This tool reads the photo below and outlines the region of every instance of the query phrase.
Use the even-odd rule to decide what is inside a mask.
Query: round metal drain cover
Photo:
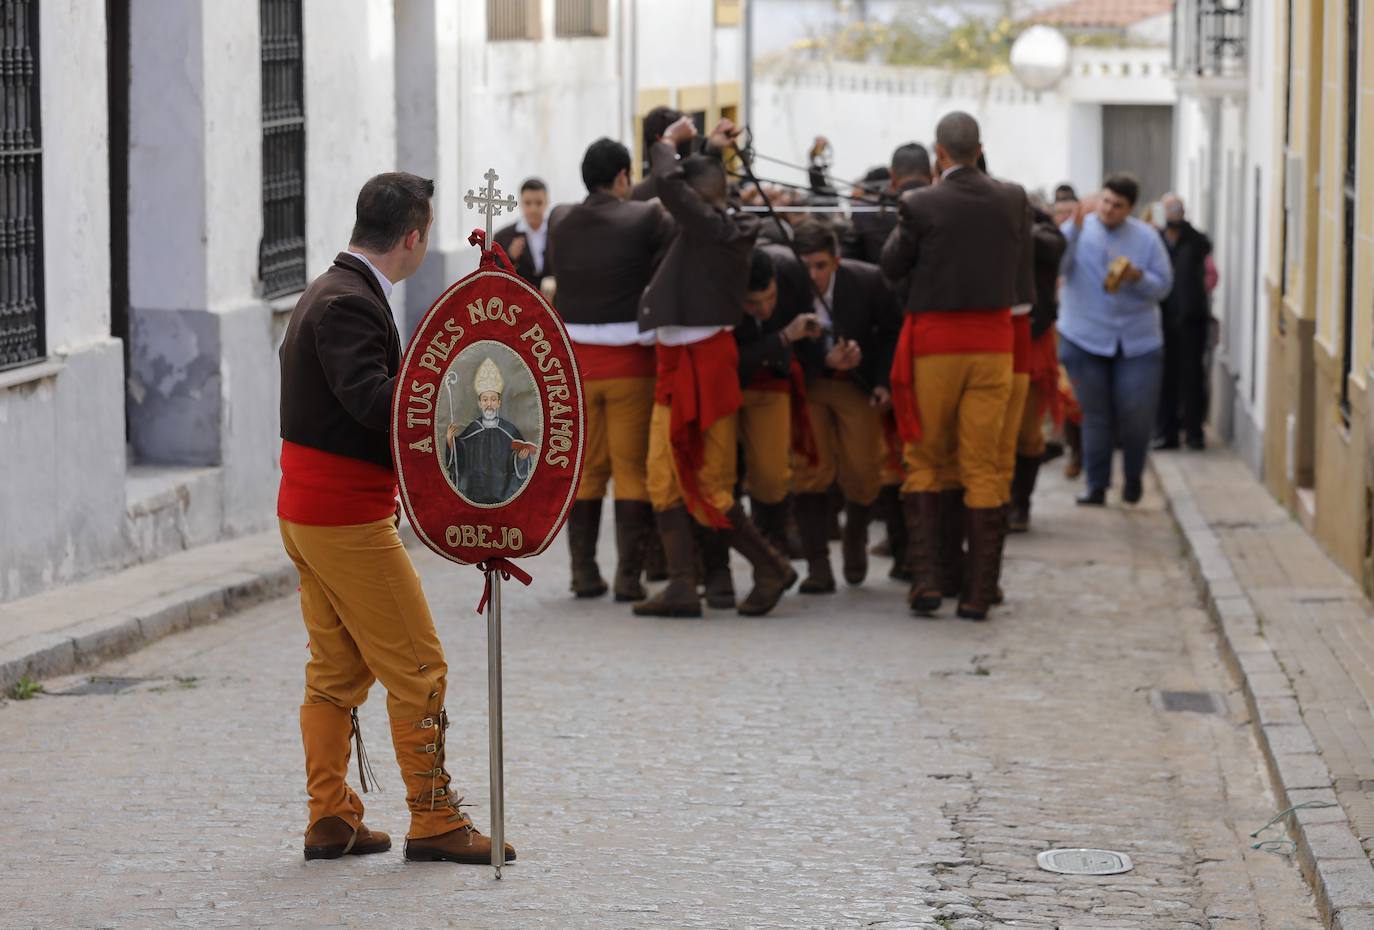
[[[1037,855],[1037,863],[1041,869],[1055,873],[1077,875],[1111,875],[1124,873],[1133,870],[1133,863],[1126,853],[1097,849],[1072,848],[1048,850]]]

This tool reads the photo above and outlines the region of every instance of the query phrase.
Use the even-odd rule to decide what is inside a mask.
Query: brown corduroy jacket
[[[389,430],[392,396],[400,365],[401,340],[386,298],[373,272],[355,256],[340,252],[332,266],[311,284],[294,307],[279,354],[281,369],[281,437],[289,442],[390,467]]]
[[[561,205],[552,211],[544,273],[553,275],[557,282],[555,307],[566,322],[577,324],[600,324],[636,321],[642,294],[671,240],[674,227],[672,219],[657,203],[623,201],[608,191],[593,192],[581,204]]]
[[[900,295],[907,312],[1003,309],[1034,300],[1033,250],[1027,197],[1022,187],[988,177],[975,167],[964,167],[934,185],[906,192],[900,199],[898,222],[883,248],[881,267],[887,279],[898,282],[910,274],[908,293]]]
[[[671,145],[660,140],[651,147],[651,158],[658,196],[678,226],[667,252],[645,291],[640,304],[639,329],[645,332],[663,326],[734,326],[743,317],[743,302],[747,290],[750,256],[761,225],[755,216],[718,209],[707,202],[688,184]]]

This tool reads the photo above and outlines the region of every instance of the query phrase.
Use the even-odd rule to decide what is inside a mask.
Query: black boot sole
[[[574,589],[571,591],[577,599],[588,599],[600,597],[605,595],[609,589],[608,585],[603,584],[596,588]]]
[[[481,865],[491,865],[490,856],[479,858],[446,853],[440,850],[432,850],[426,849],[412,850],[408,844],[404,854],[405,861],[418,862],[449,862],[458,864]],[[507,863],[515,861],[518,856],[512,852],[507,855],[505,860]]]
[[[304,846],[304,860],[325,860],[342,858],[346,855],[366,855],[387,852],[392,848],[389,840],[383,844],[355,844],[351,849],[345,844],[333,844],[317,846]]]
[[[966,605],[960,604],[956,610],[956,614],[959,618],[976,622],[987,621],[989,610],[984,610],[980,611],[974,608],[967,607]]]
[[[925,597],[917,597],[915,598],[910,598],[908,602],[911,611],[918,615],[928,617],[934,615],[940,608],[943,602],[943,598]]]
[[[614,593],[613,600],[617,603],[638,603],[647,599],[647,592],[640,590],[641,591],[628,593],[618,591]]]

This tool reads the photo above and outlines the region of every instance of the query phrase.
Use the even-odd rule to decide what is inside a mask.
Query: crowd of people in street
[[[1138,503],[1147,451],[1155,448],[1203,447],[1211,290],[1217,277],[1208,238],[1188,224],[1178,197],[1163,198],[1163,229],[1141,218],[1139,183],[1124,173],[1107,178],[1100,193],[1080,198],[1068,184],[1043,197],[990,173],[976,120],[953,112],[938,125],[933,147],[908,142],[855,183],[829,176],[830,141],[818,136],[807,157],[805,186],[755,177],[755,155],[730,120],[723,120],[703,139],[691,118],[662,106],[645,119],[648,171],[636,184],[630,150],[609,138],[592,143],[582,161],[587,199],[546,211],[548,192],[537,178],[521,186],[521,217],[496,235],[521,274],[549,295],[574,341],[587,399],[587,466],[568,525],[573,593],[579,597],[613,596],[644,616],[696,617],[705,606],[753,615],[769,612],[793,585],[805,596],[837,591],[829,545],[838,540],[842,581],[859,586],[869,577],[870,523],[881,522],[887,538],[870,549],[892,557],[890,577],[909,583],[908,605],[928,617],[952,599],[958,616],[982,620],[1006,597],[1000,582],[1004,537],[1027,529],[1040,465],[1067,452],[1066,474],[1086,477],[1080,505],[1106,504],[1115,449],[1121,449],[1121,501]],[[595,556],[607,490],[613,495],[617,562],[608,582]],[[737,600],[727,560],[732,547],[753,566],[753,589]],[[644,581],[668,582],[650,597]]]
[[[1027,528],[1040,463],[1054,455],[1045,434],[1062,424],[1071,470],[1085,473],[1084,506],[1106,503],[1115,447],[1122,448],[1122,501],[1136,503],[1149,444],[1202,446],[1211,244],[1187,223],[1181,201],[1165,198],[1163,232],[1137,218],[1138,185],[1124,174],[1108,178],[1101,193],[1082,198],[1062,186],[1049,203],[990,173],[977,121],[965,112],[948,113],[935,128],[934,145],[904,144],[856,185],[835,184],[825,164],[826,139],[812,145],[808,185],[783,193],[755,177],[749,143],[724,119],[703,139],[691,118],[662,107],[646,118],[648,174],[635,184],[630,151],[610,138],[593,141],[581,160],[586,199],[548,209],[549,191],[535,178],[520,187],[520,218],[492,238],[518,272],[551,296],[572,341],[584,391],[585,462],[567,526],[573,595],[626,601],[644,617],[700,617],[705,605],[753,616],[769,613],[790,589],[821,598],[838,590],[829,547],[838,539],[843,583],[861,586],[870,574],[869,524],[884,523],[892,577],[908,584],[906,604],[915,615],[936,616],[950,599],[959,617],[984,621],[1006,598],[1000,575],[1006,535]],[[310,797],[307,860],[389,850],[390,837],[363,824],[364,804],[345,782],[353,742],[361,776],[369,776],[356,709],[376,679],[386,685],[394,748],[411,814],[406,859],[478,863],[515,859],[478,830],[453,791],[445,763],[447,663],[417,574],[400,538],[389,432],[402,343],[389,303],[390,292],[424,263],[433,217],[433,181],[394,171],[364,184],[349,245],[299,299],[281,347],[281,480],[278,509],[283,545],[297,569],[310,653],[300,720]],[[473,382],[486,421],[498,427],[503,380],[490,359]],[[613,493],[616,567],[608,584],[596,560],[606,491]],[[729,567],[731,549],[752,566],[752,589],[737,599]],[[465,486],[464,460],[456,454],[441,461],[456,489]],[[651,596],[644,581],[667,581]]]

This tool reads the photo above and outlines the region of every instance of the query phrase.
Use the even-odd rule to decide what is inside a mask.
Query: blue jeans
[[[1154,429],[1159,398],[1163,365],[1163,347],[1128,359],[1120,351],[1113,357],[1100,356],[1086,351],[1061,335],[1059,347],[1060,360],[1066,368],[1083,415],[1082,432],[1084,467],[1089,491],[1110,488],[1113,446],[1119,442],[1122,452],[1124,478],[1127,485],[1141,481],[1149,445]]]

